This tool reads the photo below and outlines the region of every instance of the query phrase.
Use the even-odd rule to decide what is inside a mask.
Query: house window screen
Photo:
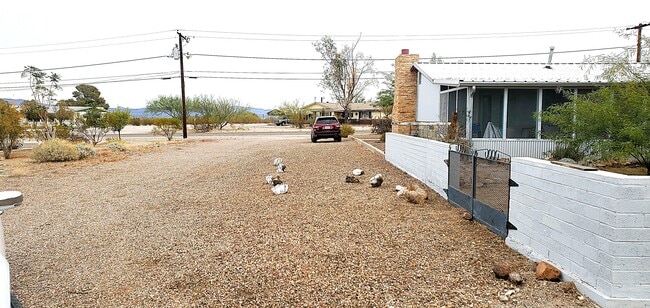
[[[555,89],[544,89],[542,93],[542,111],[547,111],[549,107],[556,105],[560,105],[565,103],[570,100],[566,97],[565,97],[564,93],[556,91]],[[559,132],[559,128],[551,123],[542,121],[541,128],[542,138],[552,138]],[[571,89],[567,91],[573,92]]]
[[[446,122],[447,120],[448,109],[449,101],[449,93],[442,93],[440,96],[440,106],[439,121],[442,122]]]
[[[467,88],[462,88],[457,90],[444,93],[441,94],[440,105],[440,122],[451,122],[453,113],[456,112],[458,115],[458,122],[461,133],[465,131],[466,124],[467,104]]]
[[[485,135],[487,128],[490,128],[490,132],[495,132],[497,136],[502,136],[503,109],[504,93],[504,89],[500,88],[501,89],[478,89],[474,95],[472,123],[472,137],[477,138],[494,137],[494,134]]]
[[[509,89],[508,93],[507,116],[506,138],[535,138],[536,121],[535,114],[537,107],[537,89]]]

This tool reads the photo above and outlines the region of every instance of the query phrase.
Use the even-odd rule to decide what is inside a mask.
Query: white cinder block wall
[[[444,161],[448,158],[449,144],[432,140],[387,132],[386,136],[385,157],[387,161],[424,183],[446,199],[447,197],[445,190],[448,186],[448,167]]]
[[[509,220],[519,229],[510,231],[506,241],[509,246],[534,260],[543,260],[551,262],[562,270],[565,278],[574,280],[579,290],[604,307],[650,307],[650,176],[628,176],[599,171],[582,171],[552,164],[547,161],[530,158],[513,158],[511,178],[520,185],[511,189],[510,212]],[[448,168],[444,161],[448,156],[449,144],[389,132],[386,136],[386,160],[429,186],[446,199],[445,190],[448,186]]]
[[[511,230],[506,241],[508,245],[535,260],[547,260],[560,268],[564,274],[572,278],[580,290],[605,307],[650,307],[650,176],[628,176],[600,171],[582,171],[552,164],[547,161],[530,158],[513,158],[511,178],[520,185],[511,189],[509,221],[519,230]]]

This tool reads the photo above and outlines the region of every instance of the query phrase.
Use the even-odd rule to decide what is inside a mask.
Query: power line
[[[330,36],[335,39],[341,37],[347,41],[359,39],[362,42],[386,42],[409,41],[430,41],[453,40],[484,39],[509,38],[526,37],[552,36],[567,35],[584,34],[589,33],[604,32],[604,30],[591,30],[589,31],[559,32],[521,32],[508,34],[506,33],[467,34],[451,34],[429,35],[397,35],[389,36],[377,35],[373,36],[367,35],[358,36],[355,38],[344,36]],[[282,38],[260,37],[242,37],[212,36],[200,35],[194,37],[210,39],[233,40],[256,41],[298,42],[313,42],[319,38]]]
[[[319,78],[310,78],[288,77],[250,77],[228,76],[198,76],[194,77],[189,78],[195,78],[202,79],[200,78],[213,79],[219,79],[240,80],[273,80],[296,81],[319,81],[323,79]],[[386,78],[380,77],[363,77],[359,80],[382,80]]]
[[[88,83],[91,84],[102,84],[115,83],[130,82],[139,81],[160,80],[162,77],[144,77],[142,78],[118,79],[119,80],[96,81]],[[32,89],[28,86],[12,86],[10,87],[0,87],[0,90],[5,91],[23,91]],[[79,85],[79,83],[64,83],[62,84],[58,84],[62,87],[73,86]],[[169,77],[169,79],[174,78],[180,78],[177,76],[173,77]]]
[[[218,57],[227,58],[266,60],[272,60],[295,61],[325,61],[321,58],[304,58],[282,57],[271,57],[253,56],[233,55],[211,54],[198,53],[200,54],[191,54],[194,56]],[[440,59],[449,59],[472,58],[485,58],[508,57],[543,55],[547,55],[549,52],[539,52],[535,53],[508,54],[496,55],[483,55],[463,56],[437,57]],[[626,48],[630,46],[618,46],[616,47],[610,47],[586,49],[563,51],[557,51],[553,53],[574,53],[592,51],[597,51]],[[394,61],[394,58],[378,58],[372,59],[373,58],[367,60],[380,61]]]
[[[41,71],[48,71],[59,70],[79,68],[97,66],[116,64],[142,61],[156,59],[161,58],[165,58],[168,56],[155,56],[151,57],[148,57],[132,59],[106,62],[89,64],[80,65],[72,66],[60,67],[41,69]],[[0,72],[0,75],[9,74],[15,74],[24,72],[22,71],[11,71],[9,72]]]
[[[552,30],[538,31],[503,32],[483,33],[461,33],[439,34],[370,34],[362,35],[362,37],[380,38],[417,37],[443,37],[466,36],[491,36],[514,35],[518,35],[533,36],[537,34],[576,34],[592,32],[599,32],[610,31],[617,28],[621,28],[624,26],[618,26],[614,27],[583,28],[575,29]],[[281,33],[247,32],[220,31],[208,30],[197,30],[185,29],[181,31],[188,32],[208,33],[227,34],[257,36],[295,37],[321,37],[326,34],[303,34]],[[343,34],[328,35],[333,38],[338,37],[358,38],[359,34],[348,35]]]
[[[61,79],[60,82],[78,81],[91,80],[97,80],[117,78],[135,77],[152,76],[164,76],[172,74],[177,74],[177,71],[169,71],[167,72],[143,73],[135,74],[119,75],[105,76],[87,77],[79,78]],[[0,82],[0,84],[20,84],[27,85],[30,83],[27,81],[16,81],[14,82]]]
[[[52,46],[63,45],[83,43],[109,40],[127,38],[151,35],[170,32],[174,30],[167,30],[165,31],[161,31],[138,34],[120,36],[104,38],[96,39],[85,40],[75,41],[56,43],[45,44],[31,45],[21,46],[5,47],[1,47],[0,50],[9,49],[15,49],[30,48],[37,47]]]
[[[481,55],[467,56],[445,57],[436,57],[436,59],[449,59],[472,58],[486,58],[509,57],[526,56],[543,55],[547,55],[549,52],[539,52],[535,53],[510,54],[494,55]],[[619,46],[617,47],[613,47],[597,48],[576,50],[564,51],[554,51],[554,54],[572,53],[594,51],[600,51],[618,49],[630,48],[630,46]]]
[[[100,47],[116,46],[132,44],[136,44],[149,42],[165,40],[169,40],[170,36],[165,38],[162,38],[145,40],[125,42],[98,45],[86,46],[75,47],[61,48],[54,49],[38,50],[26,51],[4,52],[0,52],[0,55],[27,54],[38,53],[58,51],[65,51],[83,49],[99,48]]]

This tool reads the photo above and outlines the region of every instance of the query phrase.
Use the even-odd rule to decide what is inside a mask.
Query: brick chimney
[[[409,134],[410,130],[409,125],[400,125],[401,122],[415,122],[416,118],[417,78],[417,72],[411,71],[411,67],[419,60],[419,55],[415,54],[409,54],[409,49],[402,49],[401,54],[395,59],[395,85],[394,102],[392,114],[392,132],[402,134]]]

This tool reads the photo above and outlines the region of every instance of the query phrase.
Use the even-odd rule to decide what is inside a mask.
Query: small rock
[[[346,176],[345,181],[347,183],[358,183],[360,182],[359,179],[353,176]]]
[[[372,187],[378,187],[382,185],[383,181],[383,177],[381,174],[377,174],[370,179],[370,183]]]
[[[511,271],[511,269],[508,265],[504,264],[497,264],[493,267],[493,271],[496,277],[502,279],[507,279]]]
[[[473,217],[472,214],[466,211],[464,213],[463,211],[462,217],[463,219],[468,220],[472,220]]]
[[[518,285],[523,283],[523,279],[519,273],[517,272],[512,272],[508,274],[508,280],[514,284]]]
[[[277,172],[281,173],[285,172],[286,168],[287,167],[283,164],[281,163],[277,165]]]
[[[503,295],[502,294],[499,298],[500,301],[503,302],[507,302],[509,299],[507,296]]]
[[[275,166],[277,166],[282,163],[282,159],[280,158],[275,158],[274,163]]]
[[[559,281],[561,276],[561,271],[552,265],[546,262],[541,262],[537,264],[536,273],[536,278],[540,280],[557,281]]]
[[[280,185],[273,186],[271,190],[277,195],[286,193],[288,190],[288,185],[286,184],[278,184]]]
[[[508,290],[504,295],[508,297],[513,296],[511,295],[515,294],[515,291],[513,290]]]
[[[574,160],[570,158],[563,158],[558,161],[568,163],[574,164],[576,164],[578,163]]]
[[[566,293],[572,293],[576,291],[576,288],[574,283],[570,281],[563,281],[558,284],[559,285],[561,290]]]
[[[582,301],[586,298],[585,297],[581,295],[582,296],[578,296],[578,300],[580,301]]]
[[[397,191],[397,195],[399,196],[403,194],[406,190],[408,188],[400,185],[396,185],[395,190]]]
[[[363,175],[364,173],[364,171],[360,169],[355,169],[352,171],[353,175],[358,176]]]
[[[411,203],[418,204],[423,204],[428,197],[428,196],[425,190],[420,187],[416,185],[409,185],[402,195]]]
[[[271,182],[272,185],[274,186],[284,183],[279,179],[281,178],[277,175],[276,175],[272,177]]]
[[[272,184],[272,182],[273,176],[271,175],[267,175],[266,177],[266,181],[268,184]]]

